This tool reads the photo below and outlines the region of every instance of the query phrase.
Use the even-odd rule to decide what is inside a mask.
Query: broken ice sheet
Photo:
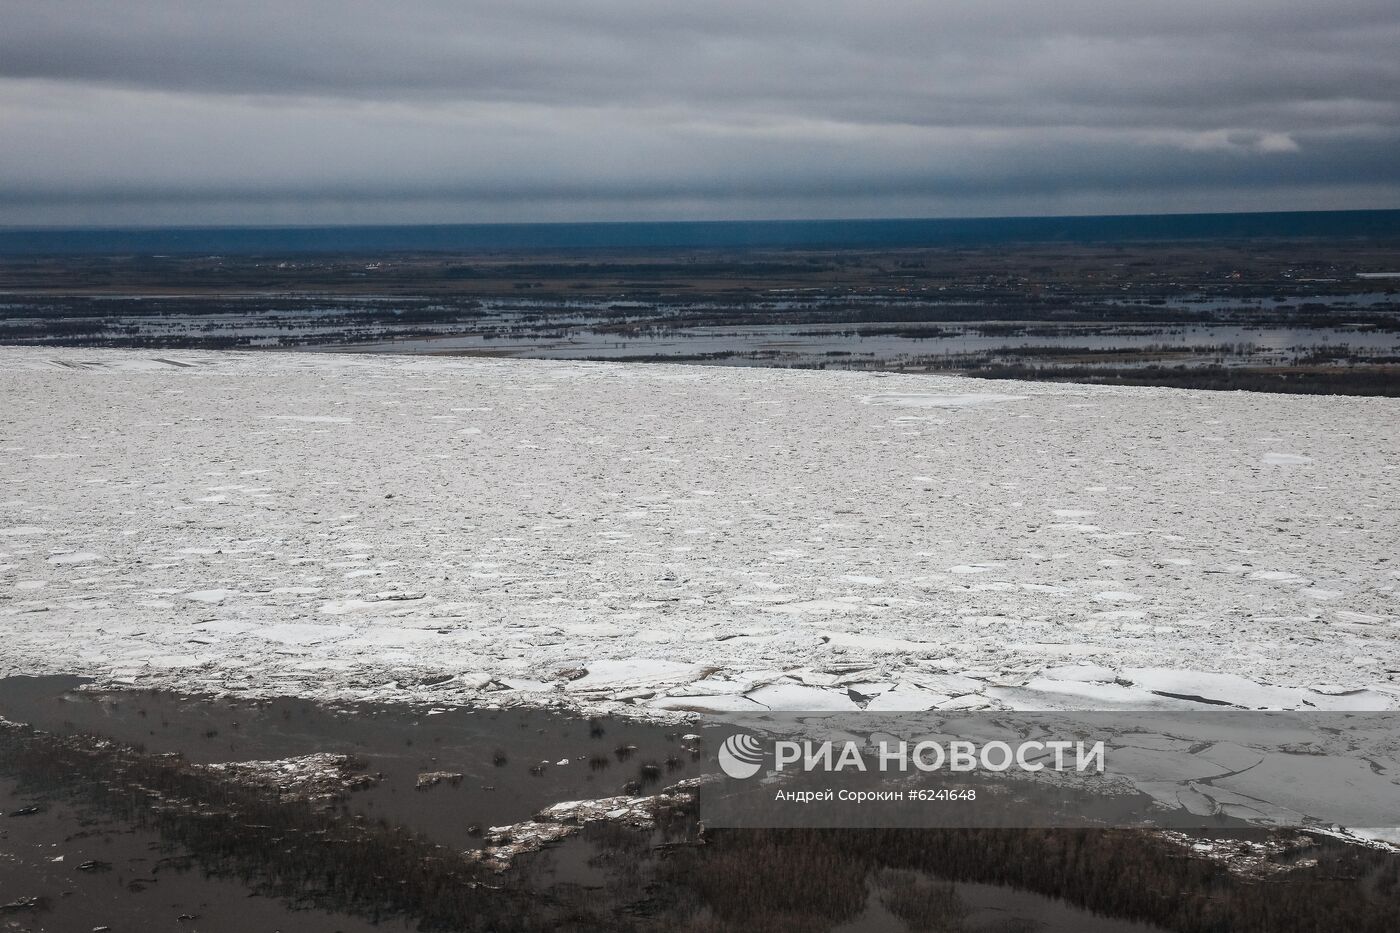
[[[692,705],[783,704],[969,707],[1394,708],[1400,695],[1392,670],[1395,571],[1374,557],[1395,551],[1391,452],[1400,446],[1400,401],[1018,383],[909,375],[897,387],[871,374],[535,361],[203,353],[198,366],[173,368],[140,351],[0,348],[0,384],[14,436],[45,439],[8,463],[17,490],[0,519],[7,579],[26,584],[1,610],[0,665],[16,670],[86,674],[149,686],[268,695],[291,688],[327,699],[359,696],[366,672],[406,685],[401,695],[491,701],[514,682],[518,701],[605,705],[625,714]],[[784,673],[834,671],[840,663],[891,690],[861,692]],[[481,680],[436,687],[401,674],[471,665]],[[1144,422],[1172,438],[1170,453],[1141,441]],[[764,455],[752,453],[755,412],[780,414],[763,424]],[[1077,454],[1043,467],[1070,437]],[[1251,439],[1236,452],[1221,450],[1221,437]],[[120,431],[122,443],[90,442]]]

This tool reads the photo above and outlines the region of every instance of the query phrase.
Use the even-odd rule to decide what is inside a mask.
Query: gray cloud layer
[[[1171,3],[1106,0],[708,2],[407,0],[398,4],[344,0],[190,2],[186,0],[0,0],[0,223],[447,221],[688,217],[841,216],[1400,206],[1400,7],[1392,0],[1181,0]]]

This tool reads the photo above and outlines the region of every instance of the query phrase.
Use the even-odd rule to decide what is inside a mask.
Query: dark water
[[[0,679],[0,716],[58,734],[91,733],[139,746],[152,755],[177,752],[196,764],[280,759],[323,752],[350,755],[364,763],[366,773],[383,776],[373,787],[350,795],[351,810],[413,829],[437,843],[463,849],[482,845],[477,830],[527,820],[544,807],[560,801],[621,795],[629,782],[645,783],[644,793],[714,769],[711,763],[684,750],[679,736],[691,730],[613,719],[593,721],[536,709],[498,710],[456,709],[433,715],[408,706],[361,706],[330,708],[294,698],[262,702],[188,697],[153,691],[94,693],[77,690],[80,679],[56,677]],[[460,783],[441,783],[428,790],[416,790],[418,774],[437,771],[464,775]],[[643,778],[642,768],[659,764],[659,776]]]
[[[972,933],[999,933],[1003,931],[1033,933],[1161,933],[1161,927],[1098,916],[1049,897],[997,885],[961,883],[954,888],[968,911],[960,929]],[[875,895],[860,918],[832,927],[831,933],[908,933],[910,926],[889,911]]]
[[[37,907],[0,909],[0,929],[63,933],[108,928],[114,933],[155,933],[161,931],[220,933],[409,933],[415,926],[404,918],[386,918],[378,922],[332,911],[296,909],[278,899],[256,896],[237,878],[208,876],[178,848],[165,844],[158,833],[62,799],[21,791],[10,779],[0,777],[0,905],[12,905],[28,897],[43,898]],[[43,809],[28,816],[6,816],[36,806]]]
[[[376,787],[349,795],[350,810],[415,829],[433,841],[460,849],[481,844],[470,828],[517,822],[556,801],[612,795],[639,778],[641,763],[658,763],[661,771],[648,790],[713,769],[711,761],[685,753],[678,731],[670,727],[612,720],[597,721],[541,710],[454,710],[436,714],[401,706],[328,708],[300,700],[253,701],[188,697],[156,692],[84,692],[77,677],[0,678],[0,716],[60,734],[89,733],[143,746],[147,754],[178,752],[193,763],[272,759],[322,752],[352,754],[383,777]],[[316,933],[412,930],[414,925],[400,917],[375,918],[293,906],[274,898],[254,896],[252,883],[226,874],[210,876],[189,852],[150,829],[101,812],[75,799],[16,784],[0,775],[0,805],[9,816],[0,817],[0,904],[22,905],[0,914],[0,929],[71,931],[107,926],[114,931],[302,931]],[[520,861],[530,883],[561,917],[618,910],[645,929],[649,909],[658,923],[677,919],[659,906],[668,896],[664,835],[595,824],[582,834]],[[1045,933],[1151,933],[1154,927],[1104,918],[1041,895],[993,885],[958,884],[966,931],[1035,930]],[[910,929],[886,909],[875,880],[863,911],[834,928],[844,933],[877,933]],[[458,771],[461,783],[414,790],[419,771]],[[35,910],[23,906],[23,897],[42,897]],[[607,767],[589,765],[589,759],[609,759]]]
[[[774,221],[419,225],[408,226],[136,228],[132,229],[0,229],[0,254],[201,253],[232,254],[483,250],[966,246],[1011,243],[1194,240],[1245,238],[1349,237],[1400,238],[1400,210],[1354,211],[932,219]]]

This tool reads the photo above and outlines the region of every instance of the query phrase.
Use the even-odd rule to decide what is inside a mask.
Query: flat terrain
[[[651,713],[677,709],[1196,706],[1393,708],[1400,704],[1400,462],[1400,401],[974,380],[947,376],[450,358],[3,347],[0,351],[0,673],[83,673],[116,683],[334,698],[554,703]]]
[[[1161,242],[1008,244],[938,248],[481,250],[449,253],[276,253],[261,255],[0,255],[0,344],[164,350],[310,349],[492,357],[658,362],[971,375],[986,378],[1315,394],[1400,396],[1400,251],[1395,240],[1335,238]]]
[[[588,300],[644,297],[660,304],[699,300],[748,303],[811,293],[896,300],[1016,300],[1032,306],[1087,299],[1187,295],[1206,290],[1225,297],[1358,293],[1395,294],[1400,266],[1400,239],[1391,236],[1218,239],[1149,242],[1106,239],[1090,243],[1022,243],[929,247],[534,249],[479,249],[420,252],[386,249],[317,254],[276,247],[245,254],[120,252],[92,255],[20,255],[0,252],[0,294],[30,296],[148,297],[393,296],[398,298]]]

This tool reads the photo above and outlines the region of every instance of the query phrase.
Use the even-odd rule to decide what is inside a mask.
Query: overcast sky
[[[860,217],[1400,207],[1400,4],[1395,0],[742,0],[377,0],[0,0],[0,224],[293,223]]]

